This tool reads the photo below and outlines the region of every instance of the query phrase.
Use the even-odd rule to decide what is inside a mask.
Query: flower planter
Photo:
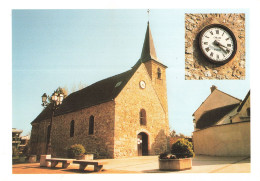
[[[177,171],[189,169],[193,168],[192,167],[192,158],[184,158],[182,159],[159,159],[159,170],[160,170]]]

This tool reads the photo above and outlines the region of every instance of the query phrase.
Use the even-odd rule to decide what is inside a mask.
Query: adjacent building
[[[194,119],[194,125],[193,140],[195,153],[198,154],[218,156],[250,156],[250,90],[243,101],[221,91],[217,89],[217,87],[213,85],[211,88],[211,93],[195,112],[193,113]]]
[[[97,82],[83,89],[73,93],[67,96],[60,107],[55,112],[50,130],[50,123],[51,111],[47,106],[35,119],[31,124],[32,126],[31,137],[32,153],[37,155],[46,154],[47,145],[51,139],[52,153],[53,156],[62,157],[66,156],[68,147],[74,144],[82,144],[88,153],[94,153],[96,158],[115,158],[158,154],[169,149],[168,141],[169,129],[166,80],[166,66],[158,60],[155,49],[151,32],[150,27],[148,22],[144,43],[140,59],[136,62],[130,70]]]

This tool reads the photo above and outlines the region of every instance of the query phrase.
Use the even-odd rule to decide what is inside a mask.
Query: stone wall
[[[50,119],[45,119],[47,120],[44,120],[39,123],[34,123],[32,126],[31,136],[30,140],[31,154],[37,155],[46,154],[47,135],[47,130],[48,126],[50,123]]]
[[[121,157],[138,156],[137,147],[137,135],[141,132],[145,132],[148,136],[148,149],[149,155],[159,154],[167,149],[167,136],[169,133],[169,123],[166,114],[153,86],[150,78],[144,65],[142,64],[127,84],[119,95],[115,100],[116,104],[115,119],[115,158]],[[145,109],[146,113],[147,123],[146,125],[140,125],[140,120],[139,113],[141,109]],[[140,88],[139,83],[141,80],[145,81],[146,85],[145,89]]]
[[[216,79],[220,80],[223,79],[245,79],[245,70],[246,66],[245,59],[245,14],[241,13],[242,14],[185,14],[185,80],[193,80]],[[237,41],[237,50],[236,54],[232,60],[227,63],[223,65],[216,65],[209,62],[205,58],[200,51],[198,42],[199,36],[200,31],[206,26],[211,24],[221,24],[231,29],[235,36]]]
[[[239,122],[241,123],[236,123],[217,126],[210,127],[205,129],[193,132],[193,136],[194,150],[196,155],[200,155],[223,156],[250,156],[250,122]]]
[[[115,113],[114,115],[115,106],[114,101],[109,102],[87,108],[66,114],[54,117],[51,133],[52,153],[53,156],[62,157],[67,157],[67,150],[71,145],[76,144],[82,144],[85,148],[87,153],[93,153],[96,158],[114,158],[114,121]],[[89,119],[92,114],[94,117],[94,134],[89,136]],[[74,136],[70,138],[70,124],[73,119],[75,121],[74,128]]]

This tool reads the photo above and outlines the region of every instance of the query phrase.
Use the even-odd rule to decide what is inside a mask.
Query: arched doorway
[[[138,156],[143,156],[148,155],[148,135],[146,133],[142,132],[138,134],[137,137],[137,142]]]

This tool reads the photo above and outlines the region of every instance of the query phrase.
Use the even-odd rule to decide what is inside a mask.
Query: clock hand
[[[221,46],[219,42],[215,40],[213,43],[213,44],[217,46],[222,50],[223,50],[224,53],[229,53],[222,47]]]
[[[215,40],[213,43],[214,44],[218,46],[221,48],[222,47],[223,47],[227,49],[224,51],[229,52],[231,51],[231,50],[219,42]],[[223,49],[224,48],[222,48],[222,49]],[[220,46],[221,46],[221,47],[220,47]]]

